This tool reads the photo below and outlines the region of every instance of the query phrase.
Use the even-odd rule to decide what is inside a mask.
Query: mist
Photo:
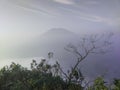
[[[42,58],[47,58],[48,51],[49,52],[53,52],[54,54],[53,60],[51,61],[52,63],[56,61],[57,60],[61,63],[62,67],[66,70],[73,65],[76,59],[76,58],[72,53],[68,52],[64,49],[67,45],[71,43],[76,45],[79,41],[81,37],[92,35],[99,35],[109,33],[114,33],[113,37],[111,38],[112,44],[112,50],[111,52],[104,55],[95,55],[89,56],[86,60],[82,62],[80,66],[82,69],[85,75],[91,77],[95,77],[104,73],[106,73],[106,76],[110,74],[109,78],[119,77],[120,75],[119,69],[120,57],[119,52],[120,54],[120,14],[119,16],[120,10],[119,12],[120,6],[120,1],[118,0],[108,0],[104,1],[86,0],[87,1],[81,0],[28,0],[1,0],[0,3],[0,59],[0,68],[1,68],[6,65],[8,65],[12,62],[20,63],[24,66],[29,67],[30,62],[34,59],[35,59],[39,62]]]

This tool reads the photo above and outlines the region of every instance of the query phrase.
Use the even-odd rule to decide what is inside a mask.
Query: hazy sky
[[[25,42],[26,43],[31,40],[35,37],[39,35],[52,28],[65,28],[71,31],[78,33],[91,33],[98,32],[96,33],[103,32],[115,32],[120,33],[120,0],[0,0],[0,52],[1,56],[0,57],[5,55],[6,54],[10,54],[6,52],[12,47],[17,47],[15,46],[20,45]]]
[[[120,28],[120,0],[1,0],[0,3],[0,36],[8,35],[13,34],[18,36],[17,32],[18,33],[27,33],[27,35],[34,34],[43,32],[51,28],[58,27],[69,28],[67,29],[73,30],[76,32],[85,32],[83,31],[89,32],[94,31],[96,32],[102,30],[116,30]]]

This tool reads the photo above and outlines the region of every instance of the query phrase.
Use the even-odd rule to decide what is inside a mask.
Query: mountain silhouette
[[[49,30],[45,33],[43,34],[45,35],[73,35],[74,33],[66,29],[62,28],[54,28]]]
[[[46,56],[48,52],[52,52],[56,54],[59,54],[63,52],[64,50],[65,52],[64,47],[66,46],[70,43],[76,42],[78,37],[77,36],[76,34],[66,29],[62,28],[54,28],[49,30],[43,34],[39,36],[33,40],[26,45],[24,45],[17,51],[15,51],[20,53],[18,54],[22,56],[20,57],[33,57]]]

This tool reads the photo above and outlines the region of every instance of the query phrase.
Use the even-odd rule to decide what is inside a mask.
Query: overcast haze
[[[24,61],[23,63],[27,63],[29,61],[25,61],[34,57],[39,58],[39,56],[40,52],[33,52],[36,50],[41,50],[41,52],[48,51],[46,50],[51,50],[54,46],[56,49],[58,44],[54,45],[58,40],[51,41],[45,39],[46,38],[50,38],[50,40],[54,38],[54,36],[52,37],[47,36],[49,31],[50,30],[54,28],[58,30],[62,29],[64,32],[64,29],[69,33],[67,37],[60,32],[61,37],[63,37],[61,40],[65,37],[66,39],[62,42],[66,42],[70,40],[67,38],[71,38],[71,34],[81,36],[85,34],[95,34],[95,33],[99,34],[112,32],[114,33],[113,44],[114,50],[111,56],[112,57],[111,59],[115,59],[115,61],[111,61],[110,65],[113,63],[114,70],[118,70],[119,66],[118,64],[115,68],[114,65],[120,63],[120,55],[119,57],[120,49],[120,0],[0,0],[0,67],[4,66],[12,61],[12,58],[16,58],[19,56],[18,60],[17,61],[21,62]],[[43,47],[45,43],[44,40],[46,40],[48,45],[51,45],[50,49],[44,49]],[[106,59],[110,59],[109,54],[102,60]],[[96,62],[92,63],[97,65],[94,66],[98,66]],[[28,54],[25,56],[21,54],[25,54],[26,53]],[[39,41],[37,43],[33,42],[35,41]],[[118,72],[118,77],[120,74],[120,72]],[[33,43],[37,44],[37,46],[33,44]],[[50,47],[46,45],[45,45],[45,47]],[[41,45],[41,47],[37,47],[40,45]],[[35,46],[35,50],[33,50],[34,48]],[[15,59],[13,60],[15,61],[17,60]],[[103,65],[107,65],[109,64],[105,64]],[[64,44],[63,47],[64,49]]]

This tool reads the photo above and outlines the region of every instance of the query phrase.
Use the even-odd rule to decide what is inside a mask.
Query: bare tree
[[[111,51],[111,45],[112,43],[110,38],[113,36],[113,33],[108,33],[110,34],[95,35],[86,36],[82,38],[80,38],[80,41],[78,45],[77,46],[72,44],[68,44],[65,48],[65,50],[66,50],[71,53],[72,53],[77,57],[77,61],[76,62],[71,69],[72,70],[68,70],[68,73],[66,73],[59,67],[61,71],[63,74],[67,79],[68,84],[72,83],[70,82],[74,82],[74,81],[79,83],[80,85],[84,79],[84,75],[83,77],[81,70],[78,67],[80,63],[86,59],[90,54],[103,54],[107,53]]]

